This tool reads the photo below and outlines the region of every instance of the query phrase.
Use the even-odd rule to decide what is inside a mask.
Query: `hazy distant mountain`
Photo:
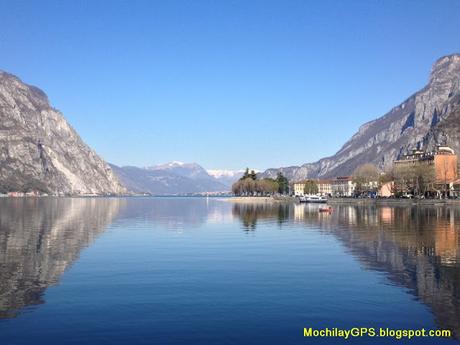
[[[223,184],[229,187],[230,188],[234,182],[235,182],[243,175],[244,171],[245,170],[226,170],[210,169],[206,172],[210,175]]]
[[[205,169],[196,163],[185,163],[178,161],[174,161],[164,164],[162,164],[149,167],[147,169],[155,171],[166,171],[178,175],[190,178],[195,180],[198,179],[212,179]]]
[[[110,193],[121,193],[125,191],[108,165],[91,148],[86,145],[60,112],[52,108],[45,93],[36,87],[24,83],[13,75],[0,71],[0,192],[16,191],[39,190],[43,192],[76,194],[91,193],[105,194]]]
[[[204,168],[195,163],[170,162],[170,163],[144,168],[128,166],[122,167],[111,165],[112,169],[122,182],[130,191],[138,193],[150,193],[156,195],[180,195],[193,193],[212,192],[221,192],[230,191],[229,187],[208,174]]]
[[[371,162],[383,169],[390,167],[393,161],[403,154],[416,147],[431,150],[438,144],[446,144],[452,147],[456,152],[460,152],[460,53],[439,58],[433,66],[428,85],[383,116],[361,126],[358,132],[334,155],[320,160],[314,163],[308,163],[301,166],[295,166],[266,170],[261,176],[274,177],[280,170],[291,180],[319,177],[331,177],[351,174],[356,167],[364,163]]]

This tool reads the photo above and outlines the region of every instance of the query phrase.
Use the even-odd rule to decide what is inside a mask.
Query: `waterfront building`
[[[458,197],[460,196],[460,178],[458,179],[457,179],[451,183],[450,190],[453,191],[452,194]]]
[[[427,152],[423,150],[412,150],[412,152],[402,157],[394,162],[395,168],[408,168],[422,165],[431,168],[433,172],[435,180],[435,189],[439,191],[452,191],[453,187],[453,182],[457,180],[458,176],[458,158],[453,149],[447,146],[437,146],[436,151],[432,152]]]
[[[304,180],[298,181],[293,184],[294,194],[296,196],[304,196],[305,194],[304,192],[306,183],[310,181],[314,181],[316,184],[318,188],[318,193],[316,194],[323,196],[328,196],[332,194],[332,190],[331,186],[332,180],[319,179],[313,180]]]
[[[318,193],[323,196],[327,196],[332,195],[332,181],[328,179],[320,179],[316,181],[318,186]]]
[[[296,181],[298,182],[294,182],[293,187],[294,191],[294,195],[297,196],[302,196],[304,195],[305,181]]]
[[[394,195],[394,181],[390,181],[385,183],[384,183],[379,187],[378,192],[378,196],[383,197],[390,197]]]
[[[338,177],[331,182],[331,193],[333,196],[342,197],[350,197],[354,195],[354,193],[356,186],[352,179],[352,177],[348,176],[341,176],[343,177]]]

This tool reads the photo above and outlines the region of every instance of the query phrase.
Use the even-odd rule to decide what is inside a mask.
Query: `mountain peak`
[[[324,158],[316,162],[296,166],[267,170],[261,176],[275,177],[277,172],[281,171],[289,178],[295,180],[316,177],[332,177],[348,175],[352,173],[356,167],[365,163],[372,163],[384,170],[391,167],[395,159],[414,148],[419,147],[432,151],[439,143],[450,145],[456,152],[460,152],[460,124],[458,120],[460,116],[460,54],[452,54],[438,59],[433,65],[429,82],[424,88],[412,95],[399,105],[393,108],[386,114],[361,126],[358,132],[353,135],[335,155]]]
[[[433,64],[430,76],[430,84],[438,82],[443,82],[453,80],[460,80],[460,54],[450,54],[452,55],[447,55],[440,58]]]
[[[86,145],[60,112],[51,107],[45,93],[37,87],[26,84],[17,77],[4,71],[0,71],[0,119],[2,128],[0,160],[4,163],[0,165],[0,188],[2,192],[17,191],[37,191],[45,193],[88,194],[103,194],[122,193],[126,190],[122,187],[110,168],[90,147]]]
[[[188,163],[180,161],[172,161],[170,162],[156,165],[148,167],[148,169],[152,170],[156,170],[171,169],[178,168],[197,169],[202,169],[204,170],[199,164],[195,163]]]

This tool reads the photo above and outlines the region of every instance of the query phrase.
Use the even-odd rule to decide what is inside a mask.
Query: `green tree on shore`
[[[259,180],[254,180],[250,177],[247,178],[239,180],[232,185],[232,191],[235,195],[250,196],[264,196],[271,195],[275,194],[278,190],[278,182],[270,178],[266,178]]]
[[[249,167],[248,169],[247,167],[243,175],[240,179],[240,180],[244,180],[248,178],[249,178],[255,181],[257,179],[257,175],[254,170],[249,171]]]
[[[313,180],[307,180],[306,182],[305,180],[304,193],[307,194],[317,194],[318,192],[318,187],[317,183]]]
[[[277,176],[276,181],[278,184],[278,192],[281,194],[287,194],[289,191],[289,182],[287,178],[280,172],[278,172]]]

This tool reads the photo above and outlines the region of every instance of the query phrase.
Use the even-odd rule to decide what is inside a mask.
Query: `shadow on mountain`
[[[105,229],[117,215],[125,202],[123,199],[91,199],[35,198],[18,199],[4,198],[0,200],[0,318],[8,318],[15,317],[21,308],[43,303],[42,296],[47,287],[57,283],[60,277],[73,262],[77,260],[82,249],[90,245]]]

